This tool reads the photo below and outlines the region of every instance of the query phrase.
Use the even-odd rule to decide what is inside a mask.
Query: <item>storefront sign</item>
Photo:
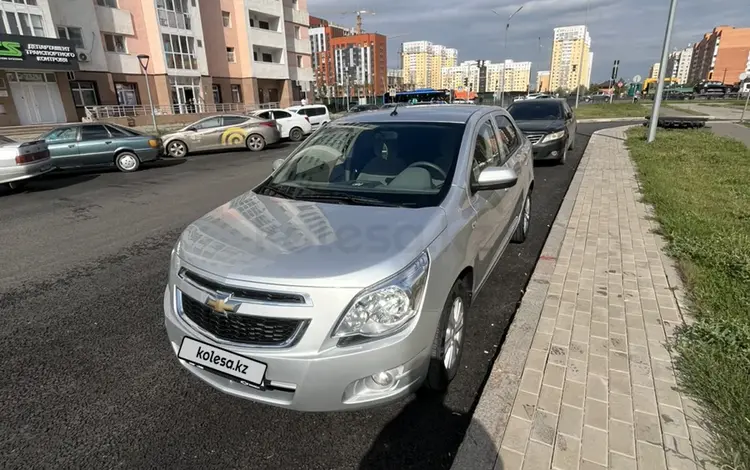
[[[78,70],[77,54],[73,42],[63,39],[12,35],[0,35],[0,68],[7,69],[33,69],[62,71],[73,70]]]

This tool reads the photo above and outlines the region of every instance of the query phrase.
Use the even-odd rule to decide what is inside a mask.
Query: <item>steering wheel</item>
[[[443,180],[447,180],[447,175],[445,171],[434,163],[426,161],[419,161],[411,164],[406,168],[421,167],[429,170],[430,169],[434,170],[439,173]]]

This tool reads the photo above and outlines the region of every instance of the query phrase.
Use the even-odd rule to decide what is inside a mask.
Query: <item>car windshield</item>
[[[256,190],[261,194],[294,199],[349,204],[414,207],[438,206],[450,187],[464,131],[465,124],[416,122],[374,123],[348,123],[328,124],[320,129],[288,158],[267,182]]]
[[[557,101],[535,100],[513,103],[512,105],[508,107],[508,111],[514,119],[518,121],[527,120],[553,120],[562,119],[562,106]]]

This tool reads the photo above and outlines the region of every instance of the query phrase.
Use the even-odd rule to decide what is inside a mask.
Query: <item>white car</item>
[[[55,168],[52,162],[47,144],[44,140],[40,140],[22,143],[17,142],[4,136],[0,136],[0,185],[6,184],[10,189],[21,189],[29,179],[51,171]]]
[[[266,119],[274,119],[278,125],[282,139],[289,139],[296,142],[302,140],[307,135],[312,134],[312,127],[309,117],[281,109],[270,109],[266,110],[260,110],[253,113],[256,116]]]
[[[321,105],[305,105],[303,106],[294,106],[287,108],[287,111],[308,117],[313,129],[316,129],[322,125],[331,121],[327,106]]]

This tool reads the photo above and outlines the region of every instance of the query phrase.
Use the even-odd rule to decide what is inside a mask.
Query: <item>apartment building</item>
[[[410,86],[417,89],[422,88],[441,88],[443,81],[443,68],[457,66],[458,49],[451,48],[425,41],[402,42],[401,51],[401,60],[404,85]]]
[[[192,113],[216,109],[215,105],[255,106],[272,102],[288,105],[304,96],[313,79],[307,30],[309,22],[305,0],[18,0],[13,2],[0,1],[0,41],[17,45],[17,56],[0,53],[0,125],[38,124],[77,121],[86,116],[87,107],[106,106],[125,114],[149,102],[142,64],[146,65],[154,105],[161,114]]]
[[[505,81],[504,88],[505,92],[524,92],[529,91],[531,62],[515,62],[511,60],[507,60],[502,63],[494,63],[488,60],[463,61],[459,66],[443,67],[442,72],[442,84],[440,88],[456,90],[467,90],[480,93],[489,92],[499,92],[502,86],[502,76],[505,71]]]
[[[688,82],[695,83],[705,80],[720,81],[726,84],[734,84],[739,82],[739,75],[746,70],[747,63],[750,58],[750,28],[737,28],[730,26],[718,26],[708,33],[694,46],[689,75]]]
[[[536,88],[537,93],[550,93],[550,71],[537,71]]]
[[[550,74],[550,88],[552,92],[559,89],[570,90],[575,90],[578,85],[590,87],[593,56],[591,49],[591,38],[586,26],[555,27],[553,35],[552,56]]]
[[[333,53],[335,68],[335,83],[338,96],[360,97],[381,96],[387,91],[387,40],[384,35],[373,33],[364,33],[348,36],[332,38],[330,44]]]
[[[683,85],[688,83],[689,75],[692,61],[693,51],[693,45],[688,45],[685,49],[673,51],[669,54],[667,66],[667,75],[678,83]]]
[[[400,69],[387,69],[387,86],[388,92],[392,94],[402,91],[406,91],[403,82],[403,71]]]
[[[658,63],[651,64],[653,65],[649,68],[648,77],[652,79],[658,79],[658,78],[660,71],[660,63],[656,62]]]
[[[327,97],[329,98],[334,95],[336,87],[336,70],[331,42],[334,38],[338,38],[353,35],[353,30],[342,26],[336,25],[324,19],[310,16],[309,21],[310,23],[309,34],[311,44],[312,60],[312,66],[315,78],[314,83],[316,88],[316,92],[319,98]]]

